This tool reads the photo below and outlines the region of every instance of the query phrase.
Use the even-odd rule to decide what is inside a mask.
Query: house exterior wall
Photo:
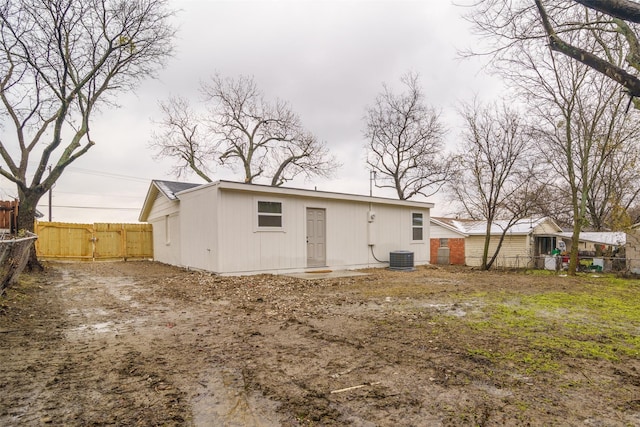
[[[548,220],[542,222],[532,229],[532,233],[535,235],[552,235],[557,233],[561,231],[561,229],[557,228],[553,223]]]
[[[369,243],[373,244],[374,253],[379,260],[388,261],[390,250],[409,250],[414,252],[414,263],[429,263],[429,208],[419,209],[412,207],[373,204],[370,208],[368,203],[353,201],[288,195],[286,192],[265,194],[260,192],[220,189],[216,186],[210,186],[199,190],[182,193],[181,198],[182,266],[191,267],[226,274],[238,274],[262,272],[302,271],[307,268],[306,239],[306,208],[324,209],[326,213],[326,266],[336,269],[360,268],[381,265],[373,257]],[[258,228],[258,201],[282,202],[282,229],[267,230]],[[412,242],[412,212],[423,213],[423,241]],[[376,212],[373,222],[368,221],[369,210]]]
[[[446,237],[448,241],[447,246],[449,249],[449,265],[465,265],[465,239],[461,237],[452,238],[450,237]],[[430,264],[438,264],[438,250],[441,246],[441,238],[430,238]],[[437,226],[432,225],[431,230],[435,229]]]
[[[432,223],[430,230],[430,239],[449,238],[461,238],[462,234],[441,226],[437,224]]]
[[[513,267],[515,268],[529,266],[531,258],[530,255],[530,240],[528,235],[511,235],[507,234],[504,240],[499,254],[494,265],[502,267]],[[465,263],[470,266],[480,266],[482,263],[482,254],[484,246],[484,235],[474,235],[466,238],[465,245]],[[499,241],[499,236],[492,236],[489,247],[489,257],[493,254]]]
[[[181,265],[181,250],[180,246],[181,236],[180,224],[179,205],[177,201],[171,201],[159,193],[149,213],[148,221],[152,226],[153,230],[154,254],[154,259],[161,262],[173,265]]]
[[[201,191],[188,192],[180,196],[180,229],[182,234],[181,249],[182,255],[181,266],[211,271],[218,271],[221,253],[221,249],[218,244],[219,230],[218,223],[220,215],[218,203],[218,192],[216,187],[204,187]],[[235,215],[241,215],[240,211]]]
[[[465,265],[465,238],[456,238],[454,239],[449,239],[450,257],[450,265]]]
[[[438,250],[440,247],[441,239],[448,238],[449,256],[449,265],[465,265],[465,239],[461,234],[442,226],[438,224],[430,223],[430,264],[437,264],[438,258]]]

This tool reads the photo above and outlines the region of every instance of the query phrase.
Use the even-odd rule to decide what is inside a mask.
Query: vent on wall
[[[389,261],[389,269],[396,270],[414,270],[414,253],[410,251],[394,251],[390,252]]]

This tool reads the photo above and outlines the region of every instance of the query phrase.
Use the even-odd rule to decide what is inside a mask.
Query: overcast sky
[[[478,42],[461,16],[465,11],[446,0],[427,1],[254,1],[175,0],[176,23],[179,28],[175,55],[156,79],[143,83],[134,94],[123,94],[118,99],[121,108],[93,115],[92,138],[98,143],[88,153],[69,167],[53,189],[52,220],[66,222],[136,222],[151,179],[177,180],[170,172],[172,160],[156,161],[149,146],[153,119],[160,119],[157,102],[179,94],[197,102],[199,83],[217,72],[224,76],[252,75],[268,100],[282,99],[289,102],[306,127],[327,144],[343,165],[334,178],[295,182],[288,186],[360,194],[369,194],[369,174],[365,164],[365,142],[362,133],[365,110],[381,90],[383,81],[396,88],[402,74],[410,70],[418,73],[429,104],[441,110],[443,120],[449,129],[447,144],[452,147],[457,139],[455,107],[460,101],[469,100],[476,94],[482,99],[494,98],[501,86],[483,72],[481,60],[459,60],[457,51]],[[0,184],[0,200],[17,195],[14,186],[4,179]],[[216,179],[240,179],[241,175],[217,168]],[[447,205],[435,196],[436,214],[447,214]],[[38,208],[48,220],[48,199],[45,195]],[[374,188],[374,195],[393,197],[393,193]],[[201,182],[194,174],[180,180],[192,182]]]

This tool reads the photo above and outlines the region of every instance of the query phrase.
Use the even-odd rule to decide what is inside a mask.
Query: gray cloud
[[[289,102],[308,128],[329,145],[331,149],[345,165],[334,179],[314,182],[295,182],[294,186],[367,194],[369,190],[368,173],[365,167],[362,131],[365,107],[373,101],[383,82],[395,86],[403,73],[409,70],[418,72],[430,103],[443,111],[443,116],[451,129],[449,144],[455,143],[455,105],[457,101],[470,98],[475,93],[492,96],[500,86],[480,72],[479,60],[456,60],[456,48],[466,47],[475,42],[466,24],[460,17],[461,10],[447,2],[403,1],[174,1],[179,29],[175,56],[155,80],[145,82],[134,94],[122,94],[118,99],[121,109],[105,111],[94,119],[91,136],[99,143],[61,179],[54,190],[54,221],[135,221],[148,186],[148,178],[176,179],[168,174],[171,161],[156,162],[147,146],[152,130],[151,118],[158,116],[157,102],[173,95],[181,95],[197,101],[199,82],[218,72],[225,76],[252,75],[269,99],[280,98]],[[56,205],[72,206],[76,205],[122,207],[130,210],[56,209]],[[233,179],[232,173],[220,171],[220,178]],[[0,188],[7,192],[12,187],[3,181]],[[102,175],[90,174],[86,170],[108,172]],[[108,175],[125,175],[131,179]]]

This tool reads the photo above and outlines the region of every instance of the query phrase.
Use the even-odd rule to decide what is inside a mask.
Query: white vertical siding
[[[154,248],[154,260],[173,265],[181,265],[181,250],[180,245],[181,235],[179,217],[179,202],[169,200],[161,193],[159,193],[153,204],[148,216],[148,222],[152,224]],[[169,236],[166,235],[169,230]]]
[[[210,271],[218,271],[220,251],[218,247],[218,221],[217,188],[213,186],[204,188],[200,191],[188,192],[180,196],[180,205],[181,215],[180,219],[182,260],[182,266],[195,268]]]
[[[560,232],[561,230],[557,228],[548,220],[546,220],[536,226],[533,231],[533,235],[537,235],[554,234]]]
[[[511,235],[507,234],[504,240],[497,258],[496,262],[498,266],[513,267],[524,267],[529,260],[530,255],[529,240],[527,235]],[[466,238],[465,243],[465,250],[466,264],[470,266],[480,266],[484,244],[484,236],[473,235]],[[499,240],[499,236],[492,236],[490,241],[489,250],[489,259],[497,247]]]
[[[456,232],[449,229],[436,224],[430,223],[430,237],[439,239],[442,238],[460,238],[465,237],[461,234]]]
[[[398,250],[406,250],[414,253],[414,263],[419,264],[429,263],[429,258],[430,218],[428,209],[416,209],[416,208],[374,204],[373,209],[376,213],[376,218],[373,224],[375,231],[376,239],[374,247],[375,254],[378,259],[388,261],[390,252]],[[422,213],[423,217],[423,239],[418,241],[413,241],[412,213]]]
[[[219,263],[214,271],[225,273],[235,273],[269,271],[303,270],[307,267],[306,242],[306,208],[324,209],[326,213],[326,263],[328,268],[355,268],[378,265],[371,254],[368,238],[368,213],[370,208],[368,203],[302,197],[283,194],[275,195],[221,190],[219,194],[218,206],[220,218],[218,230],[219,254]],[[428,250],[429,232],[429,209],[418,210],[406,207],[373,204],[372,210],[376,212],[376,218],[371,225],[376,236],[373,248],[378,259],[388,261],[388,252],[395,250],[410,250],[414,252],[415,263],[427,263],[429,258]],[[283,209],[283,229],[275,231],[257,230],[257,200],[282,202]],[[424,240],[412,243],[411,212],[422,212],[424,217]]]
[[[404,206],[327,197],[305,196],[280,192],[249,191],[225,188],[213,184],[179,194],[180,202],[167,200],[163,195],[154,202],[148,219],[154,226],[154,247],[156,259],[172,264],[226,274],[266,272],[301,271],[307,269],[306,238],[306,208],[324,209],[326,214],[326,267],[333,269],[344,269],[386,265],[377,262],[372,255],[370,243],[378,259],[388,261],[390,251],[407,250],[414,252],[415,264],[429,263],[430,220],[428,208]],[[279,229],[258,229],[257,201],[276,201],[282,203],[283,228]],[[423,214],[423,240],[412,241],[412,215],[415,211]],[[165,218],[169,219],[171,236],[165,236]],[[375,212],[375,219],[369,223],[369,211]]]

